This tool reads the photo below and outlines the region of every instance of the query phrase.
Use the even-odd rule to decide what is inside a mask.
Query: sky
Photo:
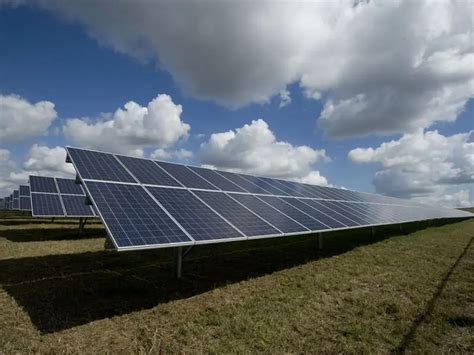
[[[65,145],[74,146],[325,185],[329,185],[411,199],[419,202],[457,207],[474,205],[474,3],[470,1],[325,1],[305,2],[131,1],[0,0],[0,197],[8,195],[31,174],[51,176],[74,176],[73,166],[65,163]]]

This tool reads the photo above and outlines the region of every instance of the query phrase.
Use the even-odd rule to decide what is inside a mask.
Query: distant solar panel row
[[[95,213],[93,207],[86,204],[86,197],[84,191],[81,186],[71,179],[58,178],[38,176],[30,176],[31,200],[32,215],[36,217],[94,217]]]
[[[73,148],[68,148],[68,161],[72,162],[88,194],[101,217],[116,248],[121,250],[134,248],[165,247],[298,234],[404,222],[427,219],[453,217],[470,217],[469,213],[447,209],[437,209],[419,205],[407,201],[381,196],[274,179],[227,172]]]

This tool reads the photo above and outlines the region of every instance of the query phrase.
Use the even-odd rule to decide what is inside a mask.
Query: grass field
[[[474,346],[474,219],[434,226],[411,224],[405,228],[406,235],[401,235],[398,226],[379,228],[374,238],[367,229],[342,233],[326,234],[323,252],[316,252],[314,236],[294,237],[217,245],[195,248],[184,260],[184,277],[180,281],[174,278],[171,250],[118,253],[103,250],[105,232],[100,225],[91,225],[78,237],[77,222],[38,220],[6,212],[0,215],[0,353],[35,352],[98,353],[137,352],[141,353],[248,352],[284,353],[319,352],[374,352],[473,353]]]

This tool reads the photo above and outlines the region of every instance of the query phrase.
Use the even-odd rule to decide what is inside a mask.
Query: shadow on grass
[[[159,304],[200,294],[224,285],[268,274],[321,258],[325,258],[344,253],[354,248],[386,239],[399,234],[398,226],[380,227],[374,237],[368,229],[363,229],[327,234],[323,251],[317,253],[314,235],[219,244],[197,247],[183,260],[184,277],[180,280],[174,279],[172,250],[164,249],[118,253],[106,251],[65,255],[56,255],[0,260],[0,284],[29,315],[35,326],[44,334],[66,329],[98,320],[154,307]],[[409,225],[404,228],[409,233],[415,228]]]
[[[413,340],[420,325],[424,323],[433,312],[436,302],[441,295],[449,279],[456,268],[471,246],[474,240],[474,236],[468,243],[436,288],[436,290],[424,309],[417,317],[414,321],[398,346],[392,350],[392,353],[397,354],[404,354],[408,346]],[[474,324],[474,320],[470,317],[461,316],[457,318],[448,320],[448,322],[457,326],[471,326]]]
[[[52,241],[86,239],[105,237],[106,233],[105,229],[100,227],[87,227],[80,233],[78,225],[76,228],[72,226],[69,228],[36,228],[14,229],[9,229],[0,231],[0,236],[14,242],[27,242]]]

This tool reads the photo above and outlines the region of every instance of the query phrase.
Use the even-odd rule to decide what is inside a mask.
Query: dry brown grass
[[[172,271],[172,253],[168,250],[119,253],[103,251],[104,231],[97,225],[91,225],[79,239],[76,223],[38,223],[20,216],[2,215],[0,221],[0,353],[31,352],[101,353],[134,352],[147,353],[170,352],[265,352],[269,353],[298,352],[436,352],[468,353],[474,351],[474,219],[415,231],[415,225],[408,227],[409,235],[398,235],[398,228],[380,228],[374,240],[366,230],[327,235],[324,252],[315,252],[314,236],[226,244],[195,248],[184,260],[184,279],[175,281]]]

